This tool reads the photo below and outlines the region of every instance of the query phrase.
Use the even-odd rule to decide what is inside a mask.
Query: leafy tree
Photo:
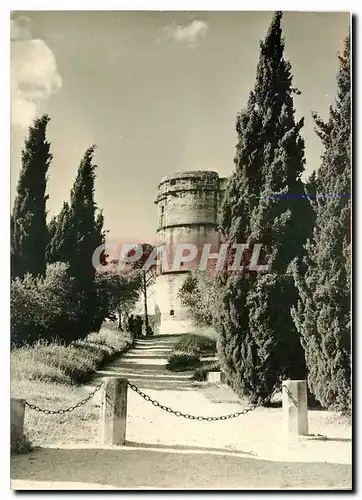
[[[73,295],[74,279],[69,276],[68,265],[63,263],[56,263],[47,266],[46,276],[26,274],[22,279],[18,278],[14,279],[11,284],[11,341],[13,345],[31,344],[41,339],[52,340],[59,340],[68,343],[77,338],[85,337],[80,330],[77,321],[83,302]]]
[[[219,353],[229,384],[238,392],[246,394],[255,400],[261,400],[268,395],[281,377],[303,377],[305,368],[304,356],[298,335],[290,314],[290,309],[296,299],[296,292],[290,270],[290,263],[297,256],[301,256],[310,227],[305,222],[309,220],[310,208],[301,178],[304,168],[304,142],[300,134],[303,124],[303,119],[296,121],[292,95],[301,93],[292,87],[291,63],[284,58],[284,43],[281,26],[282,12],[276,12],[265,39],[260,45],[260,53],[254,89],[250,93],[246,108],[238,114],[236,128],[238,139],[235,161],[235,170],[226,190],[220,221],[224,243],[247,243],[248,247],[243,256],[244,271],[224,278],[224,285],[220,302],[219,327],[220,332]],[[257,242],[263,246],[259,264],[268,264],[268,272],[261,274],[249,268],[252,250]]]
[[[135,304],[139,296],[142,281],[140,273],[136,272],[132,273],[118,273],[100,272],[96,272],[95,280],[95,284],[97,295],[97,302],[95,318],[95,330],[99,329],[106,317],[110,317],[117,313],[124,311],[130,306]]]
[[[150,286],[154,284],[157,273],[157,266],[155,262],[157,261],[157,249],[149,244],[145,243],[141,245],[142,251],[140,258],[133,262],[129,262],[126,267],[126,270],[131,271],[139,271],[141,278],[141,292],[143,296],[145,325],[144,326],[146,335],[148,334],[150,328],[149,325],[148,309],[147,305],[148,299],[148,291]],[[130,250],[127,256],[130,257],[136,253],[136,250]]]
[[[47,125],[50,119],[46,114],[34,122],[33,126],[29,128],[29,134],[22,152],[22,164],[11,221],[11,271],[12,277],[23,277],[27,272],[36,275],[44,275],[46,268],[45,251],[47,243],[46,212],[46,204],[47,198],[46,191],[47,173],[52,157],[50,153],[50,144],[46,139],[46,133]]]
[[[351,235],[350,231],[351,213],[351,103],[350,41],[347,37],[343,53],[339,58],[340,64],[337,78],[338,92],[334,105],[330,107],[329,119],[325,123],[315,112],[313,116],[316,124],[316,131],[324,146],[320,168],[313,174],[312,181],[316,195],[313,205],[316,219],[313,235],[306,246],[307,253],[302,262],[295,262],[295,277],[299,295],[298,303],[292,311],[295,323],[301,335],[306,355],[309,388],[324,407],[332,407],[342,410],[349,410],[351,403],[351,322],[350,310],[351,274]]]
[[[192,315],[197,325],[202,326],[214,326],[218,307],[219,295],[219,283],[216,276],[214,274],[204,271],[193,270],[188,275],[178,293],[181,300],[182,305],[188,309]]]

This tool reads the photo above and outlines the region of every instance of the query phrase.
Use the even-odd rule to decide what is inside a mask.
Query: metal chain
[[[173,414],[178,417],[182,417],[187,419],[201,421],[213,421],[226,420],[244,415],[269,401],[280,389],[282,385],[277,384],[269,396],[266,397],[262,403],[256,404],[252,404],[250,407],[234,413],[220,416],[211,416],[207,417],[203,416],[198,416],[182,413],[182,412],[161,404],[160,403],[141,391],[136,385],[132,384],[128,380],[128,386],[145,400],[150,402],[155,406],[163,410]],[[86,397],[74,405],[65,409],[53,410],[44,409],[26,401],[25,405],[31,409],[42,413],[54,415],[57,414],[62,414],[73,411],[88,402],[104,384],[104,380]],[[288,389],[285,387],[286,391],[296,406],[297,402],[292,397]]]
[[[30,409],[35,410],[42,413],[54,415],[57,414],[63,414],[69,412],[71,412],[77,408],[81,407],[91,399],[99,389],[103,386],[104,382],[104,381],[98,385],[92,392],[88,394],[89,395],[76,404],[72,406],[65,409],[55,410],[54,410],[43,409],[33,404],[26,401],[25,403]]]
[[[206,416],[198,416],[187,414],[171,409],[171,408],[161,404],[144,393],[135,385],[128,382],[129,387],[147,401],[151,402],[154,406],[158,407],[163,410],[173,414],[178,417],[181,417],[192,420],[205,421],[211,421],[226,420],[244,415],[251,411],[255,410],[256,408],[271,399],[280,388],[280,384],[277,385],[273,390],[271,394],[264,399],[263,403],[255,404],[252,405],[248,408],[243,409],[242,411],[230,414],[219,416],[218,417],[214,416],[204,417]]]
[[[296,407],[298,407],[298,403],[292,395],[287,387],[288,386],[284,386],[284,388],[286,392],[289,397],[289,398],[293,403]]]

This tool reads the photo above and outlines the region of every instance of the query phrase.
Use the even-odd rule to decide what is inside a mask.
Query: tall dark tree
[[[311,390],[323,406],[346,410],[350,409],[351,399],[351,328],[350,305],[351,275],[351,235],[350,231],[351,213],[351,87],[350,60],[350,41],[347,37],[343,53],[339,58],[340,64],[337,78],[338,92],[334,105],[330,107],[329,121],[324,122],[317,114],[313,114],[316,125],[316,131],[324,146],[321,165],[312,178],[317,200],[313,203],[316,220],[313,235],[307,245],[307,254],[301,264],[295,268],[295,276],[299,294],[298,304],[293,313],[296,325],[301,335],[305,351],[308,370],[308,383]]]
[[[98,228],[96,228],[96,205],[94,199],[94,194],[95,172],[96,167],[93,161],[95,146],[91,146],[85,153],[79,167],[77,176],[71,191],[70,202],[70,224],[70,238],[73,248],[69,261],[71,275],[75,277],[78,285],[83,289],[88,290],[92,284],[95,272],[92,262],[92,255],[98,243]]]
[[[50,119],[44,114],[41,118],[37,119],[29,130],[29,134],[22,152],[22,166],[11,221],[11,270],[12,277],[23,277],[27,272],[36,275],[44,275],[46,268],[45,252],[47,243],[46,210],[46,204],[47,198],[46,191],[47,173],[52,157],[50,153],[50,144],[46,139],[46,133],[47,125]]]
[[[94,200],[95,171],[96,167],[93,161],[95,146],[91,146],[85,153],[80,163],[75,181],[70,193],[70,202],[64,202],[62,209],[56,219],[51,221],[48,227],[48,233],[50,237],[47,248],[47,256],[48,262],[65,262],[69,264],[69,273],[74,279],[74,295],[83,304],[78,321],[78,326],[84,330],[91,330],[94,325],[93,321],[97,308],[97,287],[94,279],[96,270],[92,258],[95,250],[104,243],[105,235],[103,228],[104,219],[102,212],[98,210]]]
[[[224,241],[231,243],[248,243],[248,249],[244,254],[244,272],[240,275],[227,277],[224,281],[219,319],[221,334],[219,346],[220,356],[228,381],[236,391],[249,395],[255,400],[260,400],[269,394],[274,386],[282,376],[303,377],[305,368],[303,350],[289,310],[296,300],[296,291],[290,271],[291,261],[302,253],[309,229],[310,206],[306,198],[301,177],[304,170],[304,142],[300,134],[304,119],[296,121],[293,100],[293,95],[301,93],[292,87],[291,63],[284,58],[284,43],[281,26],[282,12],[276,12],[265,39],[260,45],[260,56],[257,68],[256,82],[245,109],[238,114],[236,127],[238,138],[235,161],[235,170],[226,191],[220,223]],[[268,270],[262,274],[249,269],[251,251],[256,243],[262,244],[261,264],[268,264]]]
[[[74,248],[72,239],[71,222],[71,214],[69,204],[68,202],[64,202],[61,210],[57,217],[52,218],[48,226],[48,242],[46,252],[47,262],[51,263],[58,262],[70,262]]]
[[[51,220],[48,227],[49,241],[47,248],[47,257],[49,262],[68,262],[70,266],[69,271],[81,288],[88,289],[93,280],[95,272],[92,261],[93,252],[105,241],[105,233],[103,229],[104,218],[102,211],[98,210],[94,200],[94,194],[95,172],[96,166],[93,162],[95,146],[91,146],[86,152],[80,164],[74,184],[71,191],[70,202],[64,202],[62,209],[57,217]]]

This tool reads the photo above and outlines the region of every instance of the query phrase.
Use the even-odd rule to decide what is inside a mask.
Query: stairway
[[[180,339],[180,335],[164,335],[141,339],[137,339],[133,347],[121,357],[113,362],[104,370],[99,371],[98,374],[102,376],[124,376],[133,384],[137,385],[140,389],[167,390],[186,390],[191,389],[192,383],[191,376],[192,372],[174,373],[166,370],[167,358],[172,350],[176,342]]]

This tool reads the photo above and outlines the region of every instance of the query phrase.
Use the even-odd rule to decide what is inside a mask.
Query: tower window
[[[172,308],[170,311],[170,316],[174,316],[174,311]]]
[[[160,220],[159,224],[161,227],[164,223],[165,211],[165,207],[163,204],[161,207]]]

